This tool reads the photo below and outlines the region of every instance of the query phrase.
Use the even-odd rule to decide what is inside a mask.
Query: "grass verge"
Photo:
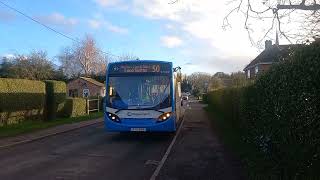
[[[67,124],[90,120],[102,117],[103,116],[103,112],[98,112],[96,113],[92,113],[92,114],[79,117],[65,118],[58,118],[54,120],[48,121],[25,121],[18,124],[16,124],[0,127],[0,138],[14,136],[25,133],[29,132],[33,132],[39,130],[48,128],[60,125]]]

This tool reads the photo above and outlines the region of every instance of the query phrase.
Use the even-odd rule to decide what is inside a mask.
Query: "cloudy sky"
[[[243,27],[244,17],[236,14],[230,17],[231,28],[223,30],[223,19],[232,7],[228,4],[229,0],[181,0],[177,3],[171,5],[169,0],[89,0],[85,1],[75,0],[57,0],[53,1],[35,0],[31,1],[19,0],[1,0],[45,24],[74,38],[81,38],[87,33],[93,35],[103,51],[118,54],[128,53],[133,54],[143,59],[156,59],[173,61],[175,65],[179,65],[183,68],[184,72],[189,74],[198,71],[213,73],[220,71],[228,72],[239,71],[259,53],[256,47],[253,48]],[[73,44],[70,40],[44,28],[9,9],[0,4],[0,55],[19,53],[27,53],[34,49],[47,50],[50,57],[55,57],[63,47]]]

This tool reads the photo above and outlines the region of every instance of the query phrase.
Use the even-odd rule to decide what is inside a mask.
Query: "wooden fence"
[[[102,97],[97,97],[90,99],[91,98],[87,98],[86,101],[86,106],[87,114],[90,114],[90,112],[100,112],[101,104],[100,104],[102,100]]]

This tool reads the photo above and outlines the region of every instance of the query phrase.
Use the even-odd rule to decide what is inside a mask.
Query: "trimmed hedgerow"
[[[67,98],[65,108],[65,115],[68,117],[76,117],[81,116],[86,114],[86,99],[82,98]]]
[[[268,72],[258,78],[255,83],[247,87],[236,89],[228,89],[211,92],[209,96],[209,103],[212,108],[224,114],[224,120],[239,130],[242,142],[254,148],[256,153],[252,154],[246,154],[245,161],[250,170],[254,169],[249,176],[253,179],[315,179],[320,177],[320,68],[320,43],[316,42],[312,44],[303,46],[293,51],[285,60],[278,64],[273,66]]]
[[[60,117],[64,115],[64,107],[66,99],[66,86],[65,82],[61,81],[47,80],[46,82],[45,80],[46,88],[46,115],[49,120],[53,119],[57,117]]]
[[[20,79],[16,79],[0,78],[0,126],[16,123],[20,122],[26,119],[43,119],[43,113],[45,101],[45,85],[43,82],[30,80]]]

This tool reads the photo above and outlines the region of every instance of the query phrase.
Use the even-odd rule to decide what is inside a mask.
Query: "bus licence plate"
[[[132,128],[129,130],[136,132],[146,132],[146,128]]]

